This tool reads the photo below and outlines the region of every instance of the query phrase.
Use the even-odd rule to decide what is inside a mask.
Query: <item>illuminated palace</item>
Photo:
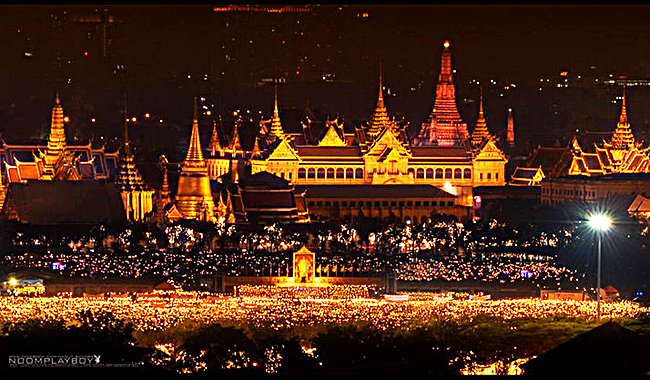
[[[328,216],[353,216],[360,215],[385,218],[392,214],[400,219],[425,218],[437,213],[450,213],[463,218],[471,217],[472,189],[478,186],[503,186],[505,182],[505,167],[507,160],[496,139],[488,130],[481,100],[478,121],[471,137],[457,109],[452,75],[450,45],[446,40],[442,56],[442,64],[432,113],[415,140],[410,142],[405,126],[389,116],[383,97],[381,69],[379,79],[377,103],[371,120],[348,134],[338,119],[326,120],[323,132],[314,140],[311,135],[310,120],[303,124],[303,133],[286,133],[282,125],[276,90],[273,115],[270,119],[262,121],[251,151],[243,150],[236,122],[230,143],[221,145],[215,127],[206,159],[210,178],[215,180],[232,171],[240,160],[249,163],[253,174],[263,171],[270,172],[295,186],[298,192],[305,190],[310,210]]]
[[[133,155],[130,148],[127,125],[125,125],[124,155],[120,158],[119,151],[107,152],[104,147],[94,147],[91,140],[85,145],[68,145],[66,141],[64,111],[57,94],[52,114],[50,131],[46,145],[23,145],[9,144],[3,140],[0,149],[0,158],[2,175],[0,190],[0,209],[5,217],[17,219],[23,222],[38,223],[48,223],[83,221],[88,222],[126,219],[139,222],[153,209],[153,190],[146,185],[135,167]],[[72,215],[79,214],[79,208],[73,209],[72,205],[76,207],[89,206],[84,215]],[[106,200],[106,205],[97,204],[97,195]],[[46,206],[34,206],[42,200]],[[70,209],[57,211],[57,207]],[[43,214],[35,218],[35,213]],[[115,193],[119,197],[113,200]],[[119,207],[114,206],[121,203]]]
[[[594,143],[593,152],[587,152],[583,150],[576,135],[567,148],[557,148],[557,161],[549,169],[550,175],[542,181],[536,181],[541,187],[541,202],[550,205],[571,201],[593,202],[614,197],[628,197],[636,195],[650,196],[650,186],[647,180],[650,175],[650,147],[645,147],[635,140],[628,118],[626,104],[626,97],[624,92],[621,112],[615,129],[610,140],[603,140],[601,144]],[[545,177],[541,166],[537,168],[518,168],[513,175],[513,181],[522,179],[514,176],[528,171],[535,171],[538,177]]]

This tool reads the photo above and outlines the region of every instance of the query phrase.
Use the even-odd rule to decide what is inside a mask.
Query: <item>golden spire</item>
[[[254,146],[252,152],[252,156],[257,155],[262,152],[261,151],[259,145],[259,141],[257,137],[255,137],[254,142]]]
[[[163,180],[161,189],[160,193],[163,206],[171,202],[170,197],[171,192],[170,191],[168,180],[168,171],[167,164],[168,166],[168,161],[164,155],[161,155],[160,157],[158,166],[163,173]]]
[[[204,220],[215,222],[214,209],[214,204],[207,167],[203,157],[199,137],[198,114],[197,102],[195,96],[194,101],[194,112],[190,142],[186,158],[182,165],[182,169],[180,174],[176,196],[176,205],[179,211],[185,219],[193,219]]]
[[[204,160],[200,142],[199,130],[198,121],[198,112],[197,99],[198,98],[194,97],[194,106],[193,121],[192,130],[189,148],[186,157],[184,164],[199,165],[205,166],[205,162]]]
[[[515,141],[514,122],[512,113],[512,109],[508,108],[507,123],[507,141],[510,146],[514,146]]]
[[[619,123],[623,124],[627,124],[628,122],[627,114],[626,109],[626,95],[625,86],[623,86],[623,94],[622,107],[621,114],[619,119]]]
[[[270,136],[273,141],[277,138],[281,138],[280,139],[284,138],[284,132],[281,123],[279,115],[278,103],[277,92],[277,86],[275,86],[274,105],[273,117],[271,121]]]
[[[64,119],[63,111],[58,94],[56,94],[55,101],[55,106],[53,107],[51,119],[51,127],[46,150],[41,156],[43,163],[43,171],[41,177],[44,180],[53,180],[59,174],[63,167],[71,165],[72,157],[67,150]]]
[[[380,61],[379,72],[379,90],[377,104],[374,112],[373,117],[370,123],[370,128],[369,132],[373,137],[377,135],[386,127],[390,126],[390,122],[384,102],[383,95],[383,66]]]
[[[480,91],[479,110],[479,114],[477,119],[475,128],[472,134],[472,145],[477,146],[486,138],[490,136],[490,135],[484,115],[483,102],[482,87],[481,85]]]
[[[132,154],[130,142],[128,132],[128,123],[127,102],[127,96],[128,95],[124,94],[124,116],[125,120],[124,129],[124,151],[127,156],[131,156]]]
[[[209,144],[208,151],[209,149],[211,156],[215,156],[217,152],[218,151],[222,149],[220,144],[218,135],[217,128],[216,120],[213,120],[213,127],[212,136]]]
[[[241,142],[239,136],[239,127],[241,123],[241,116],[238,114],[234,121],[233,132],[233,136],[231,139],[229,146],[230,150],[232,150],[233,154],[237,152],[238,151],[242,150],[241,146]]]
[[[634,144],[634,137],[632,133],[631,127],[628,120],[626,109],[626,98],[625,87],[622,88],[624,89],[621,113],[614,133],[611,140],[611,144],[618,150],[625,150]]]

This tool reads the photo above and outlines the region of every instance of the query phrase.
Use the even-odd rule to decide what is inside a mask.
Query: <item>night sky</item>
[[[488,123],[493,133],[503,133],[506,108],[514,108],[519,135],[528,146],[565,138],[574,129],[613,130],[621,104],[611,103],[623,90],[604,86],[580,89],[538,90],[539,78],[555,77],[567,70],[570,78],[580,75],[649,78],[650,70],[650,6],[512,6],[508,5],[416,6],[312,6],[310,12],[296,13],[240,12],[215,12],[210,5],[178,6],[2,6],[0,14],[0,61],[3,89],[0,93],[0,130],[7,141],[43,138],[47,131],[49,114],[55,93],[60,93],[67,114],[71,116],[70,134],[88,137],[91,117],[97,119],[93,132],[108,137],[120,136],[124,93],[129,95],[129,114],[140,117],[146,112],[164,120],[160,128],[185,128],[192,114],[192,96],[205,96],[212,115],[228,115],[235,109],[245,110],[254,122],[271,113],[273,86],[262,79],[285,78],[278,90],[282,110],[318,109],[323,115],[342,116],[350,128],[370,117],[376,100],[379,61],[385,66],[386,103],[390,114],[408,121],[413,135],[431,110],[444,39],[450,39],[459,110],[472,129],[476,116],[478,87],[472,80],[483,82]],[[628,90],[629,113],[635,133],[644,135],[650,127],[650,91],[647,85]],[[515,82],[517,90],[503,91],[506,84]],[[93,18],[99,21],[103,15],[114,22],[87,22]],[[535,135],[542,128],[545,136]]]

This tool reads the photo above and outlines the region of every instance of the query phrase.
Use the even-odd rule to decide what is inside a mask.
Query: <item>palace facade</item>
[[[472,136],[467,133],[467,126],[462,121],[456,105],[448,41],[444,45],[441,70],[432,114],[417,138],[412,141],[407,135],[407,127],[389,116],[383,97],[381,69],[376,107],[371,120],[347,133],[339,119],[325,120],[325,128],[319,137],[313,137],[309,118],[303,125],[303,133],[286,133],[282,125],[276,91],[272,118],[262,121],[251,151],[243,151],[237,121],[229,143],[221,145],[215,124],[206,159],[210,178],[215,180],[232,170],[240,160],[250,162],[252,173],[266,171],[286,180],[293,185],[314,189],[317,186],[335,186],[341,198],[347,190],[357,192],[355,186],[373,192],[373,186],[418,186],[422,189],[431,188],[431,194],[424,197],[440,198],[440,191],[451,195],[455,206],[471,208],[473,204],[472,188],[478,186],[502,186],[506,183],[505,168],[507,160],[496,139],[488,130],[481,101],[477,125]],[[390,191],[390,200],[381,201],[368,194],[368,203],[404,203],[397,200],[400,192]],[[428,214],[437,211],[439,206],[429,206]],[[426,201],[428,205],[440,204],[436,201]],[[348,200],[329,200],[333,202],[352,202]],[[308,190],[305,196],[309,202],[310,195]],[[446,208],[450,200],[444,200]]]

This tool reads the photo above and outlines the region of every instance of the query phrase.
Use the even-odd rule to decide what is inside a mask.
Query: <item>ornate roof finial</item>
[[[55,103],[56,105],[60,105],[60,102],[59,95],[57,92],[55,98]]]
[[[379,91],[377,103],[372,119],[370,123],[370,128],[369,132],[373,137],[378,135],[384,127],[388,126],[390,121],[387,112],[384,102],[383,95],[383,65],[380,61],[379,70]]]
[[[511,147],[514,146],[515,141],[514,122],[513,118],[512,109],[510,108],[508,109],[507,122],[507,142]]]
[[[443,45],[445,49],[448,49],[450,45],[450,44],[449,40],[445,40],[444,44]]]
[[[211,139],[208,148],[209,151],[212,156],[215,156],[217,152],[218,151],[222,149],[221,146],[217,130],[217,125],[216,120],[213,120],[213,129]]]
[[[378,106],[380,101],[383,107],[383,64],[380,60],[379,67],[379,87]]]
[[[634,137],[632,133],[631,127],[628,121],[627,113],[626,108],[626,98],[625,85],[623,88],[624,91],[623,96],[622,107],[620,117],[613,135],[612,138],[611,143],[616,149],[620,150],[624,150],[634,145]]]
[[[623,89],[623,93],[622,108],[619,122],[623,124],[627,124],[628,122],[627,114],[626,109],[626,87],[624,84]]]
[[[197,99],[198,98],[194,97],[194,109],[193,122],[190,143],[185,162],[185,166],[190,162],[200,162],[203,167],[205,165],[200,143],[199,131],[198,120],[198,112]]]
[[[274,95],[274,107],[273,116],[271,121],[270,136],[273,141],[277,138],[284,138],[284,134],[279,115],[278,103],[277,94],[277,86],[276,84]]]
[[[473,130],[472,137],[472,145],[477,146],[481,144],[485,138],[489,137],[490,135],[485,117],[484,118],[483,102],[482,85],[480,89],[479,112],[474,131]]]
[[[198,103],[196,95],[194,98],[193,121],[197,121],[198,123]]]
[[[127,95],[125,92],[124,97],[124,116],[125,120],[124,127],[124,143],[125,153],[127,156],[131,156],[132,154],[129,137],[128,132],[128,123],[127,102]]]
[[[479,119],[484,119],[483,99],[483,96],[482,85],[478,85],[480,86],[480,91],[479,110]]]

